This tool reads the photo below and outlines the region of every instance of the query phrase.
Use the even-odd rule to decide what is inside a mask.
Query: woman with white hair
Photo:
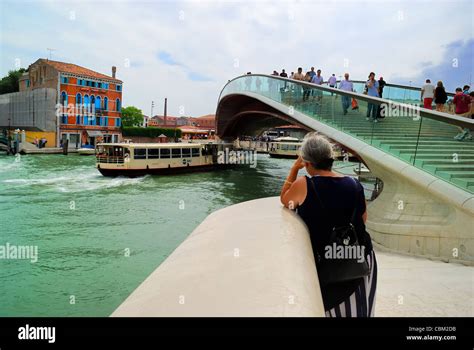
[[[280,200],[285,207],[296,210],[308,227],[320,282],[320,286],[327,317],[371,317],[374,313],[376,284],[377,280],[377,265],[369,234],[365,230],[367,215],[364,190],[360,183],[354,179],[332,171],[334,156],[331,143],[325,138],[314,133],[310,133],[304,138],[300,156],[293,165],[281,191]],[[341,233],[345,237],[341,242],[341,248],[348,248],[343,255],[337,255],[335,239]],[[356,262],[355,257],[345,256],[356,250],[362,254]],[[298,177],[298,170],[305,168],[309,176]]]

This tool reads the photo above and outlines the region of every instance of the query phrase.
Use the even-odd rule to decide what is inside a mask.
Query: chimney
[[[112,66],[112,78],[114,78],[115,80],[116,76],[116,66]]]
[[[167,123],[167,98],[165,98],[164,107],[164,124],[166,127]]]

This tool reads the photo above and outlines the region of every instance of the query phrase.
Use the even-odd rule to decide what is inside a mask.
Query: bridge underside
[[[432,158],[441,156],[451,157],[453,148],[463,157],[470,157],[469,150],[465,151],[459,144],[450,145],[454,142],[451,135],[456,130],[444,130],[430,120],[424,120],[423,129],[427,136],[415,144],[413,138],[414,132],[419,132],[420,124],[398,124],[401,119],[389,118],[380,123],[384,127],[370,130],[365,119],[365,111],[349,112],[345,122],[346,128],[342,128],[338,121],[343,115],[334,115],[326,121],[323,117],[319,120],[297,110],[290,110],[288,106],[250,92],[244,92],[240,94],[230,94],[221,98],[216,114],[217,134],[223,139],[233,139],[239,135],[254,135],[268,127],[290,123],[297,124],[308,130],[317,130],[350,150],[369,166],[373,174],[384,182],[383,192],[369,207],[369,218],[366,227],[376,242],[390,249],[414,255],[470,264],[474,264],[474,240],[472,236],[474,201],[471,194],[442,180],[444,172],[453,178],[452,174],[447,172],[453,167],[459,168],[458,172],[469,170],[472,166],[469,159],[465,165],[462,160],[454,165],[448,161],[435,164],[441,169],[438,178],[418,168],[427,167],[433,162]],[[411,165],[413,154],[413,147],[420,159],[417,167]],[[460,176],[456,171],[453,176]],[[461,177],[459,181],[467,181]]]
[[[258,100],[248,96],[240,95],[231,95],[223,98],[219,105],[217,113],[219,117],[217,120],[217,133],[221,139],[234,139],[240,135],[257,135],[270,128],[290,124],[296,124],[309,131],[312,129],[291,116],[290,113],[286,114]]]

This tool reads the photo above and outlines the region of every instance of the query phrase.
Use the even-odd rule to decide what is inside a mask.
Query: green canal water
[[[266,155],[259,155],[256,169],[245,166],[230,170],[169,176],[147,176],[139,178],[108,178],[101,176],[94,166],[94,157],[71,155],[39,155],[23,156],[18,159],[1,155],[0,160],[0,245],[38,246],[38,260],[0,259],[0,316],[108,316],[192,231],[206,216],[217,209],[248,200],[277,195],[293,161],[270,158]]]

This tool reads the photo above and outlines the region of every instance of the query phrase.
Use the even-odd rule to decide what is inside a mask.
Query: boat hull
[[[103,176],[112,177],[124,176],[127,177],[138,177],[148,175],[170,175],[187,173],[196,172],[201,172],[221,169],[225,169],[234,166],[232,165],[224,165],[220,164],[218,165],[211,164],[207,165],[193,166],[182,167],[164,168],[142,169],[121,169],[119,168],[115,169],[96,167]]]
[[[298,158],[298,154],[285,154],[269,153],[270,157],[275,158],[283,158],[292,159],[296,159]]]

